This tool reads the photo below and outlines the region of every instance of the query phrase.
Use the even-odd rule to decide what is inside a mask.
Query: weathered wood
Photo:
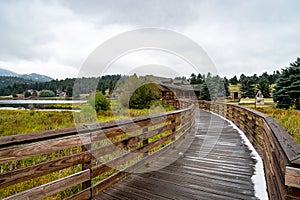
[[[87,170],[89,170],[89,175],[91,175],[91,169],[92,165],[91,163],[92,159],[92,155],[90,153],[91,148],[91,144],[86,144],[81,147],[83,152],[88,153],[88,156],[90,159],[83,160],[82,165],[82,171]],[[82,183],[82,190],[84,190],[91,187],[91,177],[88,178],[90,179]]]
[[[290,163],[293,164],[300,164],[300,147],[292,137],[285,131],[283,129],[280,125],[275,122],[273,118],[269,117],[268,117],[265,119],[268,124],[272,130],[272,132],[276,138],[279,143],[285,154],[288,158]]]
[[[290,186],[297,187],[295,188],[300,188],[300,170],[299,168],[287,167],[286,168],[285,181],[285,185]]]
[[[128,125],[124,125],[120,124],[120,126],[109,129],[102,130],[94,133],[92,135],[92,141],[96,141],[108,138],[110,138],[122,135],[126,133],[135,131],[140,130],[143,128],[149,127],[160,124],[167,121],[173,120],[178,114],[170,116],[165,116],[161,118],[151,119],[147,119],[146,121],[142,121],[134,123]]]
[[[142,141],[142,145],[144,146],[148,144],[149,142],[149,138],[145,137]],[[142,133],[143,131],[143,135],[147,135],[148,131],[149,131],[148,128],[147,126],[147,128],[143,128]],[[149,152],[145,151],[147,152],[144,152],[143,156],[146,157],[144,156],[148,156]]]
[[[154,115],[139,117],[128,120],[118,120],[110,122],[91,124],[80,127],[75,127],[58,130],[35,133],[19,136],[10,136],[0,139],[0,164],[18,161],[34,156],[38,156],[44,154],[52,154],[67,149],[81,148],[81,152],[76,152],[72,155],[45,161],[28,167],[9,171],[1,174],[0,183],[0,188],[4,188],[11,185],[42,176],[46,174],[58,171],[75,165],[82,164],[82,172],[77,173],[64,178],[25,191],[7,198],[9,199],[30,198],[40,199],[64,190],[69,187],[82,183],[82,191],[69,197],[72,199],[90,199],[94,193],[93,188],[97,191],[100,191],[114,183],[125,175],[121,172],[116,173],[111,175],[106,179],[95,184],[95,187],[91,185],[91,179],[97,176],[110,171],[114,167],[119,168],[125,163],[137,158],[137,155],[143,154],[151,150],[151,155],[143,157],[148,161],[153,158],[156,153],[169,147],[176,144],[184,138],[184,134],[191,129],[194,112],[193,105],[186,104],[184,109]],[[127,149],[129,152],[105,163],[98,165],[97,156],[113,153],[114,147],[121,149]],[[115,137],[135,131],[140,131],[144,130],[141,134],[117,141]],[[91,146],[102,144],[98,141],[109,138],[112,138],[113,143],[93,150]],[[145,141],[152,137],[168,131],[171,133],[150,143]],[[139,166],[145,165],[143,162],[138,161],[125,169],[130,170],[134,170]],[[163,147],[159,146],[167,141],[174,139],[177,139]],[[179,129],[174,132],[170,130]],[[152,152],[154,148],[156,152]],[[23,141],[22,136],[25,136]]]
[[[21,134],[17,135],[7,136],[0,137],[0,148],[10,145],[23,144],[31,142],[35,142],[53,138],[57,137],[61,137],[71,135],[77,134],[77,129],[76,127],[72,127],[70,128],[61,129],[55,130],[51,130],[33,133]]]
[[[30,156],[34,156],[48,153],[60,150],[84,145],[90,143],[90,139],[89,135],[85,134],[81,134],[83,135],[70,136],[52,140],[28,144],[17,146],[1,149],[0,150],[0,164],[11,161],[18,160],[30,157]]]
[[[150,158],[148,167],[151,169],[159,168],[161,170],[140,174],[130,175],[129,177],[107,189],[94,199],[114,199],[118,198],[131,199],[137,199],[136,190],[141,191],[147,200],[147,194],[152,197],[156,196],[168,199],[242,199],[255,199],[253,185],[250,180],[253,174],[253,161],[250,157],[250,153],[245,145],[235,145],[237,141],[241,143],[241,139],[238,135],[238,133],[233,131],[228,133],[222,131],[219,141],[208,155],[204,157],[199,156],[199,152],[201,145],[205,142],[201,136],[205,136],[207,128],[200,125],[200,131],[198,130],[190,148],[185,152],[181,152],[182,154],[179,159],[165,167],[164,160],[157,160],[150,156],[146,157],[141,163],[147,163],[145,160]],[[228,149],[228,152],[222,157],[220,154],[216,156],[215,149]],[[166,152],[160,155],[166,159],[173,157],[167,155]],[[202,112],[201,116],[205,115],[208,116],[212,114]],[[233,148],[239,150],[239,153],[234,154]],[[119,191],[126,192],[125,198]],[[210,120],[209,118],[204,119],[202,117],[199,121]],[[236,161],[243,159],[243,162]],[[225,146],[222,144],[232,144]],[[174,144],[170,142],[170,146]],[[217,125],[212,128],[217,128]]]
[[[0,188],[2,188],[28,180],[53,172],[70,167],[75,165],[80,164],[83,162],[86,162],[91,159],[88,152],[82,152],[84,153],[74,154],[76,155],[67,156],[53,160],[41,163],[28,167],[2,173],[0,177]]]
[[[9,197],[5,198],[5,200],[12,199],[12,200],[25,199],[43,199],[43,198],[57,193],[58,192],[73,186],[78,185],[78,184],[83,182],[89,180],[89,170],[85,170],[61,179],[33,188]]]
[[[83,190],[65,199],[68,200],[87,200],[92,198],[91,194],[92,196],[91,188],[90,188]]]
[[[121,164],[126,162],[136,157],[137,156],[136,152],[137,153],[141,154],[147,152],[153,148],[156,147],[161,144],[173,137],[181,131],[183,130],[187,131],[190,129],[188,128],[185,130],[185,128],[192,122],[188,122],[190,123],[186,125],[177,131],[171,134],[161,138],[157,140],[147,144],[139,148],[120,157],[118,157],[112,160],[92,168],[92,177],[96,177],[109,170],[112,168],[116,168]]]
[[[246,135],[255,148],[259,151],[263,158],[268,190],[270,199],[274,199],[297,198],[294,195],[300,194],[300,189],[293,183],[293,188],[285,186],[286,168],[289,166],[299,170],[300,160],[300,147],[296,142],[274,119],[267,115],[259,112],[255,110],[236,105],[226,104],[227,109],[226,118],[234,122],[240,129],[244,131]],[[207,109],[210,107],[214,108],[218,105],[224,107],[224,103],[200,101],[199,103],[201,108]],[[200,105],[205,103],[206,105]]]
[[[141,160],[132,165],[127,167],[121,171],[119,171],[115,173],[111,176],[101,181],[93,186],[93,196],[97,195],[104,190],[110,187],[115,183],[137,169],[138,169],[142,166],[144,166],[151,161],[155,160],[160,155],[165,152],[169,149],[174,147],[178,142],[181,142],[184,137],[185,134],[189,132],[189,128],[185,129],[184,133],[174,142],[170,144],[155,152],[149,156],[145,157]],[[93,169],[93,170],[94,175],[98,175],[101,174],[99,166]],[[107,169],[106,170],[102,170],[102,173],[106,171],[109,167],[109,170],[112,163],[107,164],[103,165],[102,164],[103,168],[107,167]],[[128,157],[135,157],[136,155],[132,154],[127,154]],[[141,151],[145,151],[144,146],[139,149]]]
[[[129,147],[140,142],[144,141],[144,140],[166,131],[171,129],[179,125],[179,123],[175,123],[177,124],[168,124],[164,126],[141,134],[136,136],[132,136],[132,137],[115,142],[111,144],[106,145],[97,149],[93,149],[92,151],[92,155],[96,158],[98,158],[104,155],[111,153],[115,151],[124,149],[125,147]]]
[[[108,188],[115,183],[119,181],[127,175],[128,175],[128,173],[124,171],[120,171],[115,174],[95,184],[92,188],[92,196],[96,196],[98,194],[102,191]]]

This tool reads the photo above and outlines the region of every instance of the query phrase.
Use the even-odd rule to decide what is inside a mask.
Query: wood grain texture
[[[286,185],[289,186],[294,186],[292,187],[300,188],[300,170],[299,168],[287,167],[286,166],[285,182]]]
[[[10,199],[14,200],[29,199],[43,199],[44,197],[52,195],[58,192],[68,188],[79,184],[90,179],[90,175],[89,170],[85,170],[64,178],[45,184],[17,194],[4,199],[6,199],[6,200]]]
[[[0,188],[2,188],[18,183],[38,177],[43,175],[63,169],[79,164],[86,161],[90,159],[90,156],[88,152],[84,152],[82,153],[81,153],[53,160],[44,162],[39,164],[33,165],[29,167],[23,168],[20,169],[7,172],[1,174],[0,179]]]

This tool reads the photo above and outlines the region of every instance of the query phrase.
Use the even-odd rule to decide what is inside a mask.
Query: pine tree
[[[201,77],[203,76],[199,73],[197,76],[196,83],[199,84],[203,84],[204,80],[204,77]]]
[[[289,64],[291,65],[287,68],[282,70],[280,77],[276,83],[273,99],[277,103],[277,107],[279,108],[283,108],[287,109],[290,107],[295,106],[296,109],[300,110],[300,58],[297,58],[296,62]]]
[[[201,87],[200,93],[201,97],[202,100],[206,100],[211,101],[211,98],[209,90],[206,82],[204,82]]]
[[[195,74],[193,73],[192,72],[190,79],[190,84],[197,84],[197,78]]]
[[[249,98],[254,98],[255,96],[254,88],[253,84],[252,84],[250,79],[248,77],[244,77],[241,82],[241,86],[240,90],[241,92],[241,97],[244,98],[248,97]]]
[[[230,96],[229,85],[229,81],[225,76],[224,79],[223,79],[225,91],[226,97]]]
[[[260,77],[258,84],[258,88],[262,93],[265,98],[270,98],[271,94],[270,96],[271,90],[268,79],[266,78],[268,77]]]
[[[236,74],[233,78],[229,79],[229,83],[233,85],[237,85],[239,81],[238,80]]]

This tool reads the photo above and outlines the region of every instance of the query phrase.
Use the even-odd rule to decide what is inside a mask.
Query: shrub
[[[157,90],[157,86],[154,84],[145,84],[147,85],[143,85],[136,90],[135,91],[130,98],[129,104],[129,108],[138,109],[149,109],[153,103],[159,96]]]
[[[39,95],[41,97],[54,97],[55,95],[55,93],[53,91],[49,90],[42,90]]]
[[[100,91],[96,91],[96,92],[90,95],[88,102],[96,111],[96,112],[109,110],[110,108],[110,101],[107,99],[106,98]]]

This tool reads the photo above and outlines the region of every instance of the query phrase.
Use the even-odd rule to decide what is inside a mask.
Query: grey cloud
[[[154,0],[148,1],[144,0],[140,1],[136,0],[117,0],[109,1],[101,0],[103,1],[93,0],[84,1],[78,0],[69,0],[64,2],[64,6],[65,5],[70,8],[76,12],[90,17],[97,21],[98,21],[99,25],[114,23],[120,24],[127,23],[138,26],[149,27],[167,26],[168,27],[181,26],[185,26],[192,23],[197,18],[198,12],[197,10],[192,10],[193,5],[194,1],[166,0]]]
[[[238,73],[258,73],[262,71],[272,71],[286,65],[300,55],[300,30],[299,26],[300,16],[298,10],[300,2],[296,0],[272,0],[263,1],[255,0],[251,1],[245,0],[213,0],[207,1],[189,0],[185,1],[177,0],[160,0],[144,1],[124,0],[106,1],[90,0],[84,1],[78,0],[54,1],[0,1],[0,61],[12,62],[25,60],[29,61],[38,60],[46,63],[53,58],[60,65],[74,66],[78,67],[92,49],[107,39],[124,31],[144,27],[159,27],[174,30],[188,36],[202,46],[213,60],[221,73],[228,76]],[[183,51],[189,51],[188,47]],[[177,43],[178,47],[183,44]]]

